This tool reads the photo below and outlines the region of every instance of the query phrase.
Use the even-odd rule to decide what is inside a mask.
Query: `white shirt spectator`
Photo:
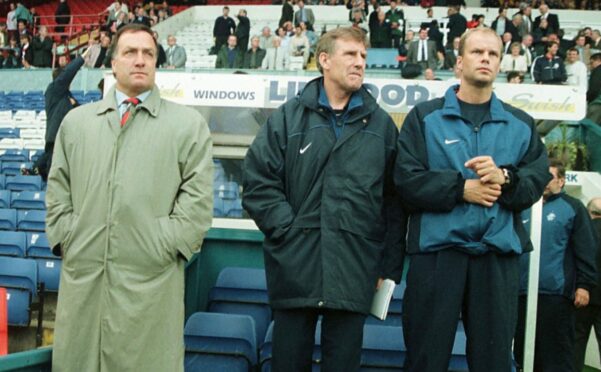
[[[303,56],[303,67],[306,67],[309,58],[310,46],[308,38],[300,32],[300,28],[297,28],[298,32],[290,39],[289,46],[289,50],[290,56]]]
[[[266,49],[266,55],[262,63],[262,69],[271,70],[276,70],[280,71],[284,70],[288,70],[290,65],[290,53],[288,49],[281,45],[281,41],[278,37],[276,41],[275,37],[271,47]]]
[[[9,31],[16,31],[17,29],[17,20],[15,14],[15,10],[11,10],[13,11],[8,12],[6,22],[8,32]]]
[[[588,71],[586,66],[582,61],[577,61],[573,63],[566,63],[565,66],[568,77],[567,84],[573,86],[577,86],[580,92],[586,93],[588,86]]]
[[[527,72],[528,68],[526,57],[522,55],[515,56],[510,54],[505,54],[501,62],[500,69],[502,72],[515,71],[523,72]]]

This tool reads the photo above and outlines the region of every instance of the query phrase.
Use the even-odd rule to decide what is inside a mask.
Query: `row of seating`
[[[24,175],[8,176],[0,174],[0,189],[8,190],[13,191],[42,191],[46,189],[46,185],[43,181],[41,177],[36,175]]]
[[[22,210],[1,208],[0,211],[0,230],[19,231],[32,231],[45,232],[45,226],[46,210]]]
[[[23,169],[31,169],[34,163],[30,162],[20,162],[4,161],[0,161],[0,174],[7,176],[13,176],[20,175]]]
[[[46,209],[45,202],[45,191],[22,191],[18,192],[7,190],[0,190],[0,208],[5,209],[13,209],[44,210]]]
[[[39,301],[40,291],[39,289],[38,264],[35,259],[30,259],[11,257],[0,257],[0,286],[7,289],[7,298],[8,324],[16,326],[29,326],[31,318],[31,313],[34,304],[44,303]]]
[[[32,151],[25,149],[19,149],[13,148],[15,149],[10,149],[0,150],[0,161],[5,162],[3,161],[10,162],[34,162],[45,152],[37,150]]]

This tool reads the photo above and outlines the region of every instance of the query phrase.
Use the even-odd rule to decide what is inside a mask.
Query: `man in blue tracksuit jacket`
[[[549,179],[546,151],[535,130],[532,118],[525,113],[498,100],[493,92],[492,85],[499,70],[502,42],[492,29],[475,29],[464,34],[460,42],[457,65],[461,73],[461,85],[449,88],[444,97],[419,104],[408,114],[399,136],[399,150],[396,163],[395,182],[405,206],[410,211],[407,244],[410,261],[403,307],[403,329],[407,351],[405,371],[414,372],[447,371],[458,321],[461,313],[467,337],[467,357],[471,372],[510,372],[512,360],[511,345],[516,323],[519,274],[519,255],[531,246],[519,214],[539,199]]]
[[[562,192],[565,181],[565,169],[563,163],[551,158],[550,171],[553,176],[544,193],[537,318],[534,367],[534,371],[549,372],[568,372],[575,371],[573,363],[574,345],[574,321],[575,309],[588,306],[591,289],[596,286],[596,238],[589,214],[583,204],[578,200]],[[518,324],[515,342],[516,361],[521,365],[523,358],[527,286],[528,280],[529,254],[523,254],[520,259],[520,269],[521,273]],[[522,215],[524,224],[529,227],[530,211],[525,211]]]

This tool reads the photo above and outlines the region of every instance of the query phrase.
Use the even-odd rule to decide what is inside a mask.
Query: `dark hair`
[[[549,167],[556,168],[557,172],[558,178],[565,178],[566,172],[565,165],[563,161],[559,159],[555,158],[550,158],[549,161]]]
[[[579,52],[577,48],[573,47],[570,48],[566,51],[569,52],[577,52],[575,53],[579,54]]]
[[[115,33],[110,49],[110,53],[111,59],[114,59],[116,55],[118,44],[120,38],[123,34],[128,33],[145,32],[150,36],[154,43],[155,48],[158,52],[158,47],[156,39],[154,37],[153,32],[150,28],[145,25],[141,24],[136,24],[132,23],[126,25],[122,27]]]
[[[523,82],[524,76],[518,71],[510,71],[508,72],[507,73],[507,82],[509,82],[515,78],[518,77],[520,78],[520,82]]]
[[[556,41],[550,41],[546,43],[545,48],[545,53],[549,52],[549,51],[553,45],[558,45],[560,44]]]

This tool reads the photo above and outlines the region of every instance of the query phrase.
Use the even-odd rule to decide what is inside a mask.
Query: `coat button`
[[[319,306],[317,307],[323,307],[324,303],[323,301],[319,301],[317,305]]]

